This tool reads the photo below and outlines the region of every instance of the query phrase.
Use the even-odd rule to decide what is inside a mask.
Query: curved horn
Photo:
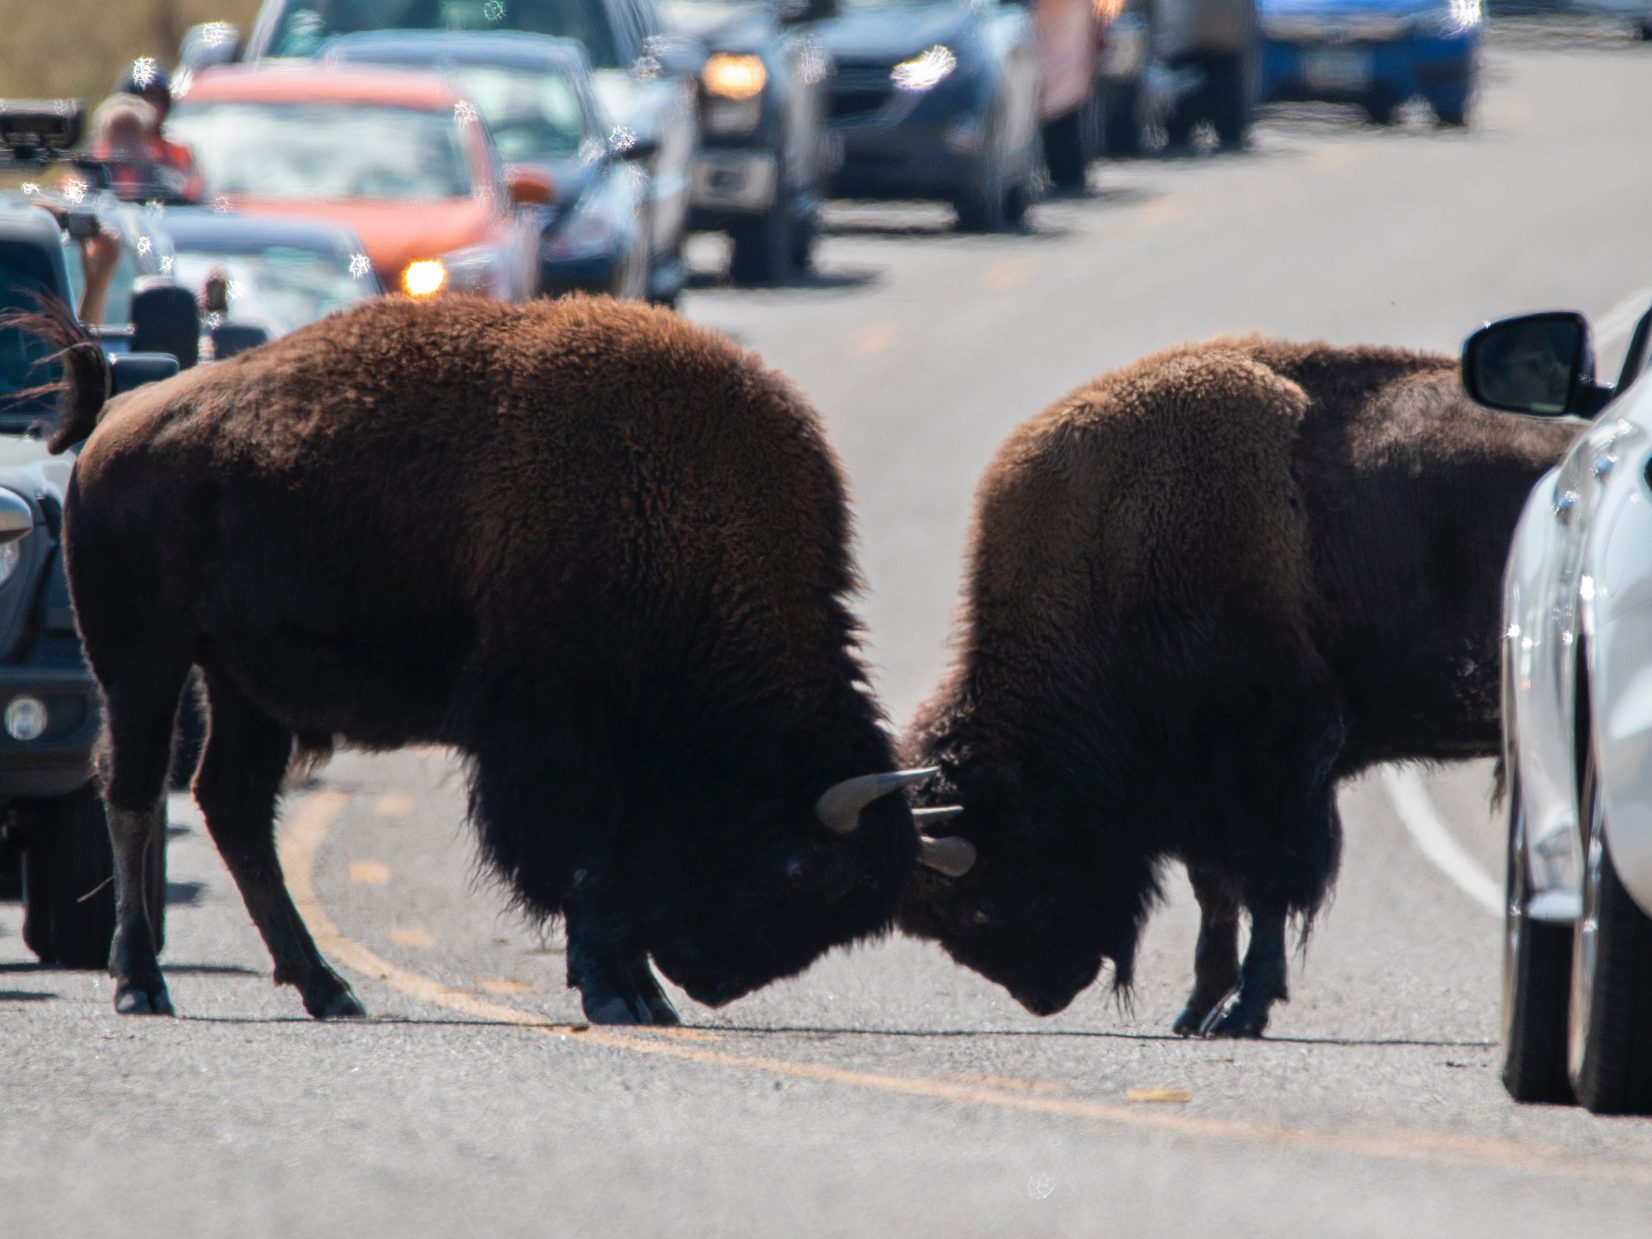
[[[919,863],[946,876],[955,878],[963,876],[972,868],[977,858],[977,849],[970,841],[960,836],[949,836],[938,839],[920,838]]]
[[[817,801],[816,809],[817,817],[826,828],[837,834],[851,833],[858,827],[860,811],[874,801],[893,792],[921,782],[939,772],[938,766],[853,777],[843,780],[827,789]]]

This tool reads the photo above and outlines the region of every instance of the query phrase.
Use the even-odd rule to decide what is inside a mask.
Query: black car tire
[[[1573,1099],[1566,1071],[1567,1012],[1572,956],[1572,927],[1531,920],[1525,913],[1530,887],[1525,851],[1525,812],[1517,775],[1510,781],[1507,850],[1502,1010],[1503,1084],[1512,1098],[1519,1102],[1569,1104]]]
[[[730,264],[730,276],[737,285],[771,285],[783,281],[790,269],[794,242],[791,203],[784,189],[777,189],[775,200],[763,214],[740,224],[730,230],[733,247]]]
[[[1226,146],[1235,146],[1243,143],[1251,123],[1251,105],[1245,54],[1237,52],[1210,57],[1206,65],[1207,81],[1204,93],[1209,118],[1220,142]]]
[[[1094,82],[1090,95],[1080,107],[1042,128],[1043,152],[1052,183],[1060,189],[1081,190],[1085,187],[1088,165],[1101,154],[1105,139],[1104,84]]]
[[[1362,102],[1362,106],[1372,124],[1387,126],[1394,123],[1399,101],[1388,90],[1378,87],[1369,94]]]
[[[91,780],[76,792],[42,803],[24,857],[25,942],[43,963],[57,963],[68,969],[106,969],[116,921],[112,850],[103,805]]]
[[[1582,803],[1586,832],[1582,909],[1574,937],[1567,1067],[1573,1092],[1580,1104],[1595,1114],[1652,1114],[1652,921],[1634,901],[1617,875],[1605,831],[1604,802],[1598,786],[1597,765],[1591,744],[1586,755]]]
[[[790,263],[793,271],[801,273],[810,271],[813,267],[814,249],[819,233],[819,221],[817,212],[812,212],[794,219],[792,226]]]
[[[1435,110],[1437,124],[1443,128],[1459,128],[1466,127],[1468,123],[1467,105],[1452,107],[1448,106],[1444,107],[1436,105]]]
[[[1110,158],[1140,156],[1144,147],[1140,109],[1139,80],[1132,80],[1106,87],[1103,124],[1103,153]]]

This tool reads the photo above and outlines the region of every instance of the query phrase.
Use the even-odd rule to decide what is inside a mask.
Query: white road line
[[[1473,900],[1494,916],[1503,916],[1503,889],[1457,842],[1439,816],[1416,769],[1411,766],[1391,765],[1383,769],[1383,779],[1390,797],[1402,822],[1423,854]]]

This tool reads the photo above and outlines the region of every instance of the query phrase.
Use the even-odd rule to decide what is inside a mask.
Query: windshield
[[[941,0],[839,0],[839,11],[844,12],[866,12],[907,8],[928,7],[935,7]]]
[[[475,105],[492,132],[500,157],[511,162],[539,157],[572,157],[588,133],[580,100],[571,81],[554,73],[469,64],[455,70],[464,93]]]
[[[288,0],[278,20],[268,54],[279,57],[313,56],[329,36],[379,30],[422,29],[465,31],[520,31],[573,38],[584,45],[594,68],[620,67],[616,43],[604,0]]]
[[[473,187],[457,125],[451,112],[328,103],[184,103],[171,114],[168,131],[192,147],[208,193],[275,199],[342,199],[429,200],[467,196]]]
[[[360,277],[353,274],[348,256],[288,246],[271,246],[251,252],[220,252],[179,248],[176,258],[176,282],[200,296],[209,277],[219,271],[227,282],[228,320],[265,326],[273,338],[372,296],[374,290],[364,267]]]
[[[54,350],[44,341],[15,327],[0,328],[0,419],[22,418],[29,421],[51,413],[56,403],[50,395],[37,395],[24,400],[16,399],[16,392],[56,381],[60,366],[45,361]],[[0,315],[16,312],[36,312],[42,308],[42,296],[51,290],[45,279],[51,278],[44,258],[28,246],[0,243]]]

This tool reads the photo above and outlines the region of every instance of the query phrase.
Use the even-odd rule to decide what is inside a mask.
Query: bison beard
[[[262,348],[101,405],[101,392],[71,390],[63,440],[94,432],[76,466],[65,512],[67,571],[88,657],[106,696],[104,784],[117,857],[116,1009],[133,1013],[171,1011],[146,910],[158,885],[144,863],[163,818],[172,718],[191,665],[202,668],[211,722],[194,794],[277,967],[315,1017],[361,1014],[360,1004],[318,953],[285,891],[271,836],[277,794],[295,750],[341,740],[376,750],[423,742],[451,745],[469,760],[472,815],[485,857],[529,915],[567,917],[569,977],[594,1021],[676,1022],[648,959],[700,1001],[717,1005],[803,968],[827,949],[888,928],[920,845],[896,778],[816,812],[825,790],[892,767],[892,750],[866,692],[846,599],[855,585],[843,482],[814,414],[786,382],[724,339],[645,306],[579,298],[518,308],[463,298],[424,304],[384,300],[320,322]]]
[[[944,771],[919,797],[963,801],[957,828],[977,848],[978,862],[959,878],[918,871],[902,909],[902,925],[1003,986],[1035,1014],[1058,1012],[1112,960],[1115,987],[1129,987],[1137,936],[1156,897],[1159,866],[1171,857],[1184,860],[1202,911],[1193,990],[1174,1031],[1257,1037],[1286,991],[1286,923],[1299,916],[1305,933],[1336,874],[1341,846],[1335,783],[1379,761],[1490,756],[1498,747],[1500,577],[1514,526],[1531,486],[1562,454],[1578,427],[1492,413],[1468,402],[1450,359],[1385,349],[1282,344],[1251,336],[1171,350],[1095,380],[1018,429],[1002,447],[979,487],[958,659],[947,681],[914,722],[908,748]],[[1241,910],[1250,914],[1250,942],[1241,966],[1237,941]]]

